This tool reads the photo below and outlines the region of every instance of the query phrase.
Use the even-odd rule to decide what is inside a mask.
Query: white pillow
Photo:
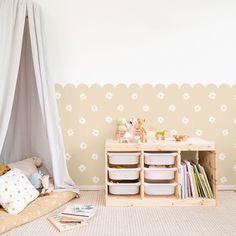
[[[27,177],[28,179],[33,173],[37,173],[38,171],[38,170],[35,164],[33,159],[32,158],[29,158],[25,159],[21,161],[16,162],[8,164],[11,168],[11,169],[16,168],[21,170]]]
[[[10,214],[17,214],[23,210],[29,203],[38,197],[39,193],[30,182],[27,177],[23,174],[21,170],[17,169],[14,169],[9,171],[4,175],[0,177],[0,203],[5,210]]]

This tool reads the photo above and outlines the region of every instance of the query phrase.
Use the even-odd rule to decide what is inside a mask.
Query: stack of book
[[[55,215],[51,216],[48,218],[49,220],[60,232],[75,228],[78,228],[83,226],[88,225],[88,221],[95,215],[96,208],[92,205],[73,205],[66,208],[62,211]]]
[[[182,199],[189,198],[214,198],[214,196],[210,185],[207,176],[205,172],[204,167],[197,163],[196,162],[183,160],[181,163],[181,197]]]

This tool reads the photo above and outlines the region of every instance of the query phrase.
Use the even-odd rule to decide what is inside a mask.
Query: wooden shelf
[[[190,138],[186,141],[182,142],[178,142],[171,140],[158,141],[154,144],[140,143],[142,144],[126,143],[119,143],[113,140],[107,140],[105,150],[105,181],[106,179],[105,201],[107,206],[217,206],[217,192],[216,171],[217,173],[215,146],[214,142],[204,140],[197,138]],[[177,184],[173,195],[166,195],[162,196],[158,195],[147,195],[144,191],[144,152],[153,152],[158,153],[167,152],[177,152],[176,159],[174,165],[178,169],[176,170],[174,180]],[[139,167],[141,168],[139,177],[141,185],[139,194],[133,195],[113,195],[108,192],[108,184],[109,180],[108,175],[108,154],[113,152],[123,153],[140,152]],[[214,199],[202,198],[195,198],[180,199],[180,192],[181,192],[180,175],[181,153],[186,151],[192,151],[197,153],[199,163],[204,167],[214,194]]]

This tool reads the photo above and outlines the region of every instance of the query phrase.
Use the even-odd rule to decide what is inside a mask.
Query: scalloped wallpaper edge
[[[122,117],[128,118],[133,117],[146,117],[146,122],[145,127],[155,126],[158,129],[168,129],[167,137],[177,132],[213,140],[216,142],[218,167],[218,184],[223,185],[236,185],[236,85],[232,85],[222,84],[218,86],[213,84],[206,85],[198,84],[194,85],[186,84],[180,85],[172,84],[168,85],[160,84],[154,85],[148,84],[142,85],[134,84],[128,85],[122,84],[116,85],[108,84],[104,85],[96,84],[89,86],[85,84],[76,85],[70,84],[62,85],[56,83],[55,88],[61,125],[66,151],[66,156],[69,173],[76,183],[81,186],[100,186],[104,184],[104,143],[106,138],[113,137],[116,126],[115,122],[117,118]]]

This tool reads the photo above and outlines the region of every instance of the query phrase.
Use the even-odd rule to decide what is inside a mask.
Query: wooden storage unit
[[[167,140],[159,140],[154,144],[143,143],[139,144],[131,143],[120,143],[114,140],[107,140],[105,146],[105,198],[107,206],[174,206],[216,206],[217,202],[216,161],[215,145],[214,142],[196,138],[189,138],[187,141],[179,142],[171,139]],[[181,191],[180,176],[181,154],[187,151],[195,152],[199,163],[204,167],[214,194],[214,199],[204,198],[193,198],[181,199],[180,193]],[[157,182],[153,183],[146,180],[144,175],[147,166],[145,162],[145,155],[150,153],[160,155],[164,158],[166,154],[170,158],[172,158],[168,155],[175,155],[173,165],[167,166],[167,170],[174,171],[174,179],[171,177],[167,177],[167,179],[162,181],[157,177]],[[115,181],[109,178],[109,173],[112,169],[110,168],[117,168],[121,171],[121,175],[114,175]],[[128,180],[127,173],[131,168],[139,172],[134,176],[138,177],[135,181],[132,179]],[[110,163],[110,159],[113,154],[114,156],[113,161],[118,161],[117,156],[121,157],[121,162],[116,165]],[[129,187],[128,185],[133,185],[130,191],[132,191],[125,194]],[[122,180],[122,169],[126,174]],[[126,190],[115,186],[123,185]],[[114,185],[112,190],[110,194],[109,188]],[[153,176],[159,176],[160,173],[154,174]],[[168,195],[158,195],[164,193]]]

